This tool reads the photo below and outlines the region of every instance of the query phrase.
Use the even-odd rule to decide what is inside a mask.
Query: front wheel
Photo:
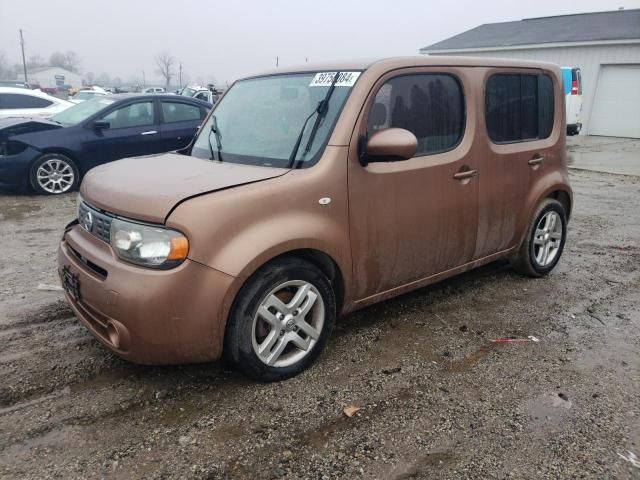
[[[225,358],[250,377],[263,381],[279,381],[296,375],[311,365],[324,348],[335,323],[336,313],[335,296],[328,278],[314,265],[295,258],[278,260],[267,265],[254,274],[240,291],[232,309],[225,337]]]
[[[537,209],[527,230],[526,236],[519,250],[510,261],[515,270],[522,274],[534,277],[540,277],[548,274],[557,264],[563,251],[565,242],[567,225],[566,212],[562,204],[554,199],[548,198],[543,200]]]
[[[69,192],[77,188],[79,181],[79,172],[74,162],[68,157],[59,153],[50,153],[42,156],[35,161],[31,169],[30,176],[31,185],[36,193],[47,195],[55,195]]]

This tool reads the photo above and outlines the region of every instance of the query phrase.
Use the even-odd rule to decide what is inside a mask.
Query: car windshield
[[[189,97],[193,97],[197,91],[197,90],[188,87],[184,87],[182,91],[181,90],[180,95]]]
[[[52,120],[64,126],[68,126],[75,125],[82,122],[94,114],[114,103],[114,100],[108,99],[101,95],[100,97],[91,99],[71,107],[51,117]]]
[[[291,166],[290,158],[296,146],[305,121],[309,117],[295,156],[296,166],[303,168],[314,164],[327,141],[343,105],[360,73],[356,72],[341,72],[328,103],[328,108],[315,128],[318,105],[327,95],[336,72],[313,72],[301,74],[288,74],[254,78],[236,82],[217,105],[213,113],[200,131],[191,151],[192,156],[229,162],[264,166],[287,167]]]

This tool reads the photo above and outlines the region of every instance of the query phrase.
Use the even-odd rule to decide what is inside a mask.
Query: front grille
[[[80,226],[98,238],[108,243],[110,242],[110,230],[113,217],[107,214],[103,213],[83,202],[81,202],[79,207],[78,216],[78,221]]]

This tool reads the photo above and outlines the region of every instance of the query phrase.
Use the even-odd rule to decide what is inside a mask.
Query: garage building
[[[582,73],[583,103],[581,118],[583,126],[580,134],[640,138],[640,9],[633,9],[526,19],[512,22],[485,24],[421,49],[419,53],[431,55],[456,55],[513,58],[553,62],[561,66],[579,67]]]
[[[70,85],[74,87],[82,86],[82,77],[77,73],[58,67],[46,67],[29,69],[28,74],[28,82],[33,85],[38,85],[43,88],[53,88],[64,85]],[[21,79],[19,75],[17,79]]]

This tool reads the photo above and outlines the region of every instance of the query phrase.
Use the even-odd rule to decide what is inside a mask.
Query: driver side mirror
[[[98,120],[92,123],[94,124],[92,125],[94,130],[98,131],[111,128],[110,127],[110,122],[102,120]]]
[[[361,155],[363,166],[370,162],[385,162],[406,160],[414,157],[417,150],[417,138],[413,133],[405,129],[399,128],[388,128],[373,133],[367,142],[362,157]]]

